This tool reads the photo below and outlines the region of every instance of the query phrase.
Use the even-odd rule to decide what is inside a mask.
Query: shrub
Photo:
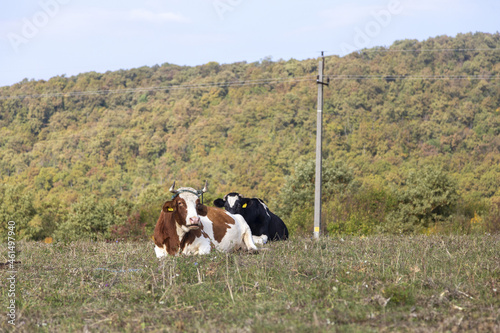
[[[311,160],[298,162],[295,166],[294,174],[290,176],[286,177],[286,182],[279,195],[277,213],[285,222],[289,228],[291,233],[309,232],[313,226],[312,224],[314,211],[315,173],[315,162]],[[353,171],[345,164],[341,162],[333,162],[331,161],[324,164],[322,176],[322,187],[323,185],[322,198],[323,202],[332,201],[332,198],[341,198],[355,187],[354,176]]]
[[[109,231],[108,229],[111,225],[116,224],[120,216],[115,213],[115,208],[113,204],[110,200],[104,200],[94,195],[86,195],[81,197],[78,201],[71,206],[69,215],[67,220],[63,222],[56,232],[56,239],[64,241],[72,241],[81,238],[93,239],[99,237],[109,238]]]
[[[148,238],[145,227],[146,223],[141,221],[140,213],[134,213],[128,217],[124,224],[116,224],[110,227],[110,234],[111,238],[116,239],[137,241],[138,240],[144,240]]]
[[[486,217],[485,218],[485,227],[486,231],[492,233],[496,233],[500,232],[500,197],[494,197],[493,196],[491,205],[488,213]]]
[[[46,197],[42,200],[37,200],[36,208],[38,215],[33,219],[37,218],[40,228],[36,233],[32,234],[31,239],[34,240],[42,240],[48,237],[54,236],[55,232],[60,225],[63,221],[67,220],[68,216],[68,205],[66,204],[58,198],[51,196],[53,197]]]
[[[167,188],[161,185],[155,184],[151,184],[143,191],[142,191],[137,199],[134,210],[140,212],[140,217],[141,223],[144,223],[145,227],[145,233],[148,235],[152,235],[162,207],[166,200],[170,199],[172,193],[168,192]],[[206,199],[205,202],[209,202]]]
[[[14,221],[16,229],[16,238],[24,238],[31,239],[33,235],[39,231],[39,217],[36,217],[36,210],[33,205],[33,195],[25,190],[25,187],[21,185],[14,186],[1,184],[0,187],[0,221],[3,221],[0,225],[1,234],[6,238],[7,232],[8,221]],[[30,223],[34,218],[34,223]]]
[[[365,185],[355,192],[351,193],[340,200],[334,200],[335,203],[328,202],[326,205],[329,213],[327,217],[327,229],[330,234],[370,235],[376,232],[378,227],[384,220],[386,215],[392,208],[394,199],[389,192],[382,188]]]
[[[447,221],[451,215],[459,197],[457,193],[457,183],[445,172],[441,169],[433,166],[428,166],[419,170],[411,172],[401,186],[393,189],[393,194],[397,199],[397,204],[394,210],[387,215],[385,222],[381,229],[386,232],[395,233],[421,232],[426,228],[436,223]]]

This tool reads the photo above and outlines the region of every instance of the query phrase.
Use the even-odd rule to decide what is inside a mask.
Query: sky
[[[327,55],[343,56],[355,50],[377,46],[390,46],[395,40],[410,39],[422,40],[442,35],[455,36],[459,33],[478,32],[495,33],[500,30],[500,0],[247,0],[20,0],[16,1],[3,1],[0,5],[0,86],[12,85],[25,79],[46,80],[59,75],[71,76],[90,71],[102,72],[168,63],[180,65],[197,66],[213,61],[223,64],[242,61],[253,62],[265,59],[280,60],[318,58],[322,50]]]

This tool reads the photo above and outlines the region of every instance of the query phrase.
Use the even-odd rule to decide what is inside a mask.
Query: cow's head
[[[214,200],[214,205],[217,207],[223,208],[232,214],[241,214],[243,209],[246,209],[251,199],[245,198],[241,195],[233,192],[225,195],[223,199],[217,198],[219,199]]]
[[[207,191],[207,183],[205,183],[205,187],[201,190],[196,190],[189,187],[183,187],[176,190],[174,189],[175,181],[170,190],[174,195],[170,201],[165,202],[162,209],[165,214],[173,214],[175,220],[182,230],[186,232],[193,230],[199,229],[201,226],[200,216],[207,216],[207,207],[200,200],[200,196]]]

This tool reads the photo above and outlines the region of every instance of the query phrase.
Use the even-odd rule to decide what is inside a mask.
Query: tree
[[[116,223],[116,217],[113,205],[109,200],[101,200],[94,195],[84,195],[75,203],[71,207],[71,212],[67,220],[62,223],[56,234],[56,239],[63,241],[71,241],[83,238],[87,239],[99,237],[109,238],[109,227]]]
[[[85,73],[70,77],[61,76],[45,81],[26,80],[9,87],[0,87],[0,175],[2,183],[11,186],[24,185],[19,197],[35,192],[34,212],[22,217],[9,207],[3,207],[19,218],[19,226],[28,238],[37,239],[67,224],[66,215],[72,220],[77,199],[91,196],[114,207],[119,199],[130,201],[141,220],[131,219],[131,223],[146,223],[146,233],[155,222],[158,203],[147,187],[168,180],[187,182],[209,180],[212,193],[223,194],[234,191],[262,198],[270,203],[279,202],[281,211],[302,231],[311,227],[314,171],[313,163],[294,174],[294,162],[312,159],[314,152],[317,59],[286,61],[265,59],[257,63],[209,64],[192,67],[168,64],[102,73]],[[356,180],[364,186],[351,191],[339,174],[335,174],[332,191],[325,182],[323,216],[330,224],[329,232],[357,234],[371,229],[365,225],[379,225],[384,230],[395,194],[402,198],[404,190],[388,192],[387,184],[394,180],[407,180],[407,175],[401,172],[423,164],[446,165],[449,173],[457,176],[463,198],[483,198],[490,203],[499,194],[500,90],[494,79],[500,72],[500,53],[490,51],[500,48],[500,33],[433,37],[425,41],[408,40],[395,42],[389,49],[406,49],[412,52],[380,52],[376,49],[326,59],[325,75],[336,76],[335,89],[324,90],[324,157],[341,162],[356,169]],[[392,212],[391,219],[408,225],[406,220],[431,221],[426,212],[418,213],[402,199],[396,205],[409,212]],[[374,175],[382,181],[373,188],[365,186]],[[445,49],[430,56],[420,50]],[[58,197],[62,203],[49,202],[48,196]],[[109,223],[126,222],[129,215]],[[105,225],[95,231],[104,235]],[[369,202],[381,203],[372,207]]]
[[[305,232],[312,228],[315,185],[315,162],[311,160],[306,160],[296,163],[294,173],[290,176],[286,177],[286,181],[279,195],[278,202],[278,212],[289,228],[290,232]],[[325,163],[323,167],[322,178],[322,198],[323,202],[330,201],[337,196],[341,197],[355,186],[353,171],[345,163],[329,161]]]
[[[448,175],[441,167],[430,165],[411,172],[401,186],[393,188],[393,194],[398,200],[395,210],[388,214],[386,218],[385,224],[381,226],[381,230],[392,233],[399,233],[420,232],[424,228],[428,227],[436,223],[440,223],[446,221],[451,215],[459,197],[457,191],[457,182]]]
[[[0,187],[0,227],[2,238],[7,236],[8,221],[15,221],[15,227],[16,239],[21,239],[25,238],[30,239],[32,235],[38,231],[37,225],[30,224],[37,214],[33,204],[33,195],[26,191],[24,185],[8,185],[2,184]]]

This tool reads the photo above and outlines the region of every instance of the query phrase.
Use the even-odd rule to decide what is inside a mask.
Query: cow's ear
[[[167,201],[163,206],[162,210],[166,213],[173,213],[175,210],[175,205],[173,201]]]
[[[213,204],[217,207],[221,208],[225,206],[225,201],[223,199],[217,198],[219,199],[214,200]]]
[[[247,198],[241,198],[241,207],[243,208],[247,208],[247,207],[251,202],[251,200]]]
[[[198,202],[196,206],[197,214],[201,216],[206,216],[208,212],[208,210],[207,206]]]

